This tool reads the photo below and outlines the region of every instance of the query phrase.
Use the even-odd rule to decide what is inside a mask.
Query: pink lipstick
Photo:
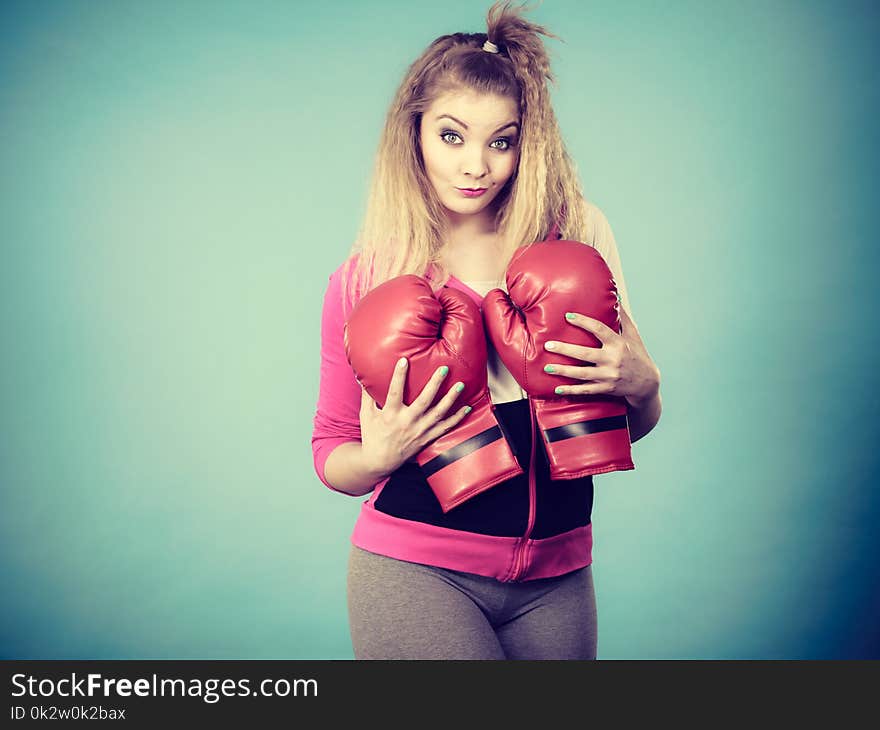
[[[456,188],[466,197],[472,198],[480,196],[486,192],[487,188],[477,188],[473,189],[463,188]]]

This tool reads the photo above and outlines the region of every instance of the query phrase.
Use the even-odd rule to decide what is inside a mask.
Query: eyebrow
[[[453,121],[461,126],[465,129],[468,130],[468,125],[456,118],[447,114],[443,114],[437,117],[437,121],[445,117]],[[492,134],[495,134],[514,125],[518,130],[520,125],[516,122],[511,122],[506,124],[505,124],[495,130]]]

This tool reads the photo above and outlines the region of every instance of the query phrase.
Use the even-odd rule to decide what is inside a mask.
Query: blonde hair
[[[342,272],[343,300],[355,301],[354,289],[360,296],[389,278],[408,273],[424,275],[432,264],[436,267],[435,287],[445,282],[449,274],[439,258],[447,221],[442,206],[425,172],[420,149],[421,116],[440,95],[453,90],[468,90],[511,98],[517,103],[520,119],[518,168],[494,201],[496,230],[501,239],[505,265],[517,248],[543,238],[557,221],[564,238],[586,241],[587,210],[574,164],[566,151],[550,100],[548,84],[555,82],[541,35],[559,38],[521,17],[527,7],[512,8],[510,0],[493,4],[487,15],[487,33],[454,33],[436,38],[409,68],[398,89],[389,110],[379,144],[364,220]],[[487,39],[500,50],[493,54],[481,49]]]

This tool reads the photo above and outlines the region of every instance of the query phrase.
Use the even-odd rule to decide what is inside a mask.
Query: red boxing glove
[[[555,387],[583,381],[545,373],[544,366],[552,362],[582,366],[582,361],[545,350],[544,343],[553,340],[597,348],[602,344],[591,333],[566,323],[565,312],[577,312],[601,321],[616,332],[621,332],[616,283],[605,261],[596,249],[581,242],[564,240],[545,240],[520,248],[513,256],[506,272],[507,293],[500,289],[489,290],[482,304],[485,328],[506,367],[533,401],[535,416],[547,454],[552,479],[567,479],[633,468],[625,398],[615,396],[587,395],[555,395]]]
[[[458,425],[429,444],[416,458],[444,513],[472,497],[523,472],[495,415],[489,394],[487,376],[487,346],[480,309],[465,293],[445,287],[434,294],[428,281],[416,275],[403,275],[384,282],[369,292],[357,303],[344,327],[344,343],[346,355],[359,381],[380,407],[384,407],[394,367],[402,356],[409,360],[409,372],[404,386],[403,403],[409,406],[440,366],[448,365],[449,371],[444,383],[464,382],[465,388],[455,401],[458,406],[470,405],[473,409]],[[435,406],[446,392],[441,388],[428,408]]]

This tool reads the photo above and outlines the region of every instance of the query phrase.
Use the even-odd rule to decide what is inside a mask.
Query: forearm
[[[378,473],[369,468],[364,462],[361,442],[355,441],[342,443],[334,449],[328,456],[324,465],[324,477],[334,488],[355,496],[361,496],[370,492],[374,486],[389,474]]]
[[[634,443],[649,433],[656,425],[660,419],[662,408],[661,397],[658,384],[656,391],[653,395],[634,405],[630,403],[628,411],[628,416],[631,442]]]

